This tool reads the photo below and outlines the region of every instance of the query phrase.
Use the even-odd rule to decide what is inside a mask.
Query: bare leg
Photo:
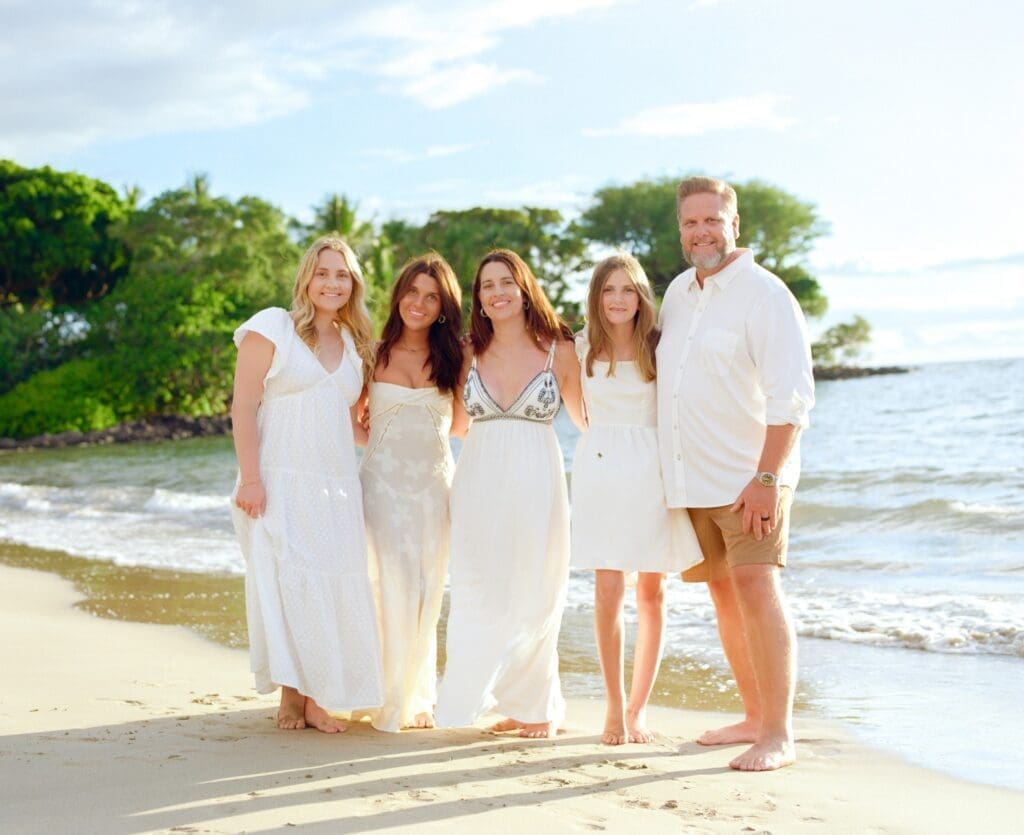
[[[726,657],[734,676],[744,707],[745,719],[739,723],[707,731],[698,738],[699,743],[705,745],[724,745],[755,741],[761,722],[761,703],[757,680],[751,659],[744,628],[743,616],[738,603],[732,577],[726,579],[710,581],[708,586],[715,608],[720,638]]]
[[[638,629],[629,699],[625,712],[625,719],[629,742],[645,743],[653,741],[655,736],[646,728],[646,709],[660,665],[664,632],[664,575],[659,573],[640,572],[636,590],[638,617]]]
[[[304,714],[306,724],[325,733],[342,733],[348,730],[347,722],[334,718],[311,698],[306,696]]]
[[[760,695],[761,723],[753,746],[730,763],[733,768],[746,771],[774,770],[792,764],[796,759],[792,727],[792,711],[796,677],[796,645],[795,632],[782,591],[777,567],[769,565],[736,566],[732,571],[733,585],[746,629],[747,644]]]
[[[595,570],[595,633],[599,657],[608,699],[605,725],[601,741],[611,746],[626,743],[626,721],[624,713],[625,692],[623,667],[624,637],[622,609],[625,591],[625,580],[623,572],[611,570]]]
[[[305,697],[294,688],[281,686],[280,704],[277,719],[278,728],[287,730],[304,729],[306,726],[304,716]]]

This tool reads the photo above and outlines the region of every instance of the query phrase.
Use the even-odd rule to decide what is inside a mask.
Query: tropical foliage
[[[23,437],[52,431],[102,429],[123,421],[164,414],[213,415],[227,411],[235,352],[231,340],[234,327],[263,306],[288,306],[294,271],[303,248],[321,234],[336,233],[350,242],[359,257],[368,286],[367,301],[379,326],[383,322],[393,275],[406,258],[432,248],[445,256],[457,271],[468,310],[469,290],[479,258],[490,248],[507,247],[520,253],[531,265],[558,310],[570,321],[579,319],[582,290],[592,260],[610,246],[622,246],[640,257],[660,292],[684,266],[679,250],[673,179],[650,180],[599,189],[578,220],[568,220],[557,210],[539,207],[438,210],[421,223],[361,217],[358,205],[342,193],[328,193],[304,223],[255,196],[232,199],[214,195],[202,175],[143,204],[137,188],[120,195],[107,184],[73,172],[23,168],[8,160],[0,163],[0,437]],[[826,301],[805,260],[815,240],[827,230],[815,207],[774,186],[754,180],[739,185],[743,239],[761,263],[784,279],[809,316],[824,312]],[[866,322],[832,328],[816,354],[824,361],[850,356],[851,346],[866,340]]]

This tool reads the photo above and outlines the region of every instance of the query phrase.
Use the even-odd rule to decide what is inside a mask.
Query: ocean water
[[[848,721],[865,740],[893,749],[912,760],[979,781],[1024,788],[1024,727],[1018,709],[1024,684],[1024,359],[922,366],[911,373],[818,384],[818,403],[802,442],[804,471],[793,512],[790,563],[784,581],[800,635],[801,669],[797,709]],[[227,575],[244,572],[227,513],[235,463],[229,438],[0,454],[0,540],[119,564]],[[686,706],[737,707],[715,629],[714,616],[704,587],[669,583],[666,658],[657,698]],[[562,647],[570,669],[565,686],[575,694],[601,695],[589,626],[593,586],[588,572],[572,574]],[[556,424],[569,465],[576,433],[562,415]]]

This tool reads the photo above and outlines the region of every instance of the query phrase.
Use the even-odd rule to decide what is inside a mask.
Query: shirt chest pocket
[[[718,376],[724,376],[730,372],[735,358],[738,342],[738,335],[720,328],[709,328],[705,333],[701,341],[699,349],[699,356],[701,365],[708,373]]]

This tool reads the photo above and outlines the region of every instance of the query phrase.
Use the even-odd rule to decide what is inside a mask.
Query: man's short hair
[[[722,180],[704,176],[693,176],[680,181],[676,191],[677,201],[677,215],[680,207],[685,198],[695,194],[704,193],[717,194],[723,198],[725,211],[731,217],[737,214],[737,195],[732,186]]]

